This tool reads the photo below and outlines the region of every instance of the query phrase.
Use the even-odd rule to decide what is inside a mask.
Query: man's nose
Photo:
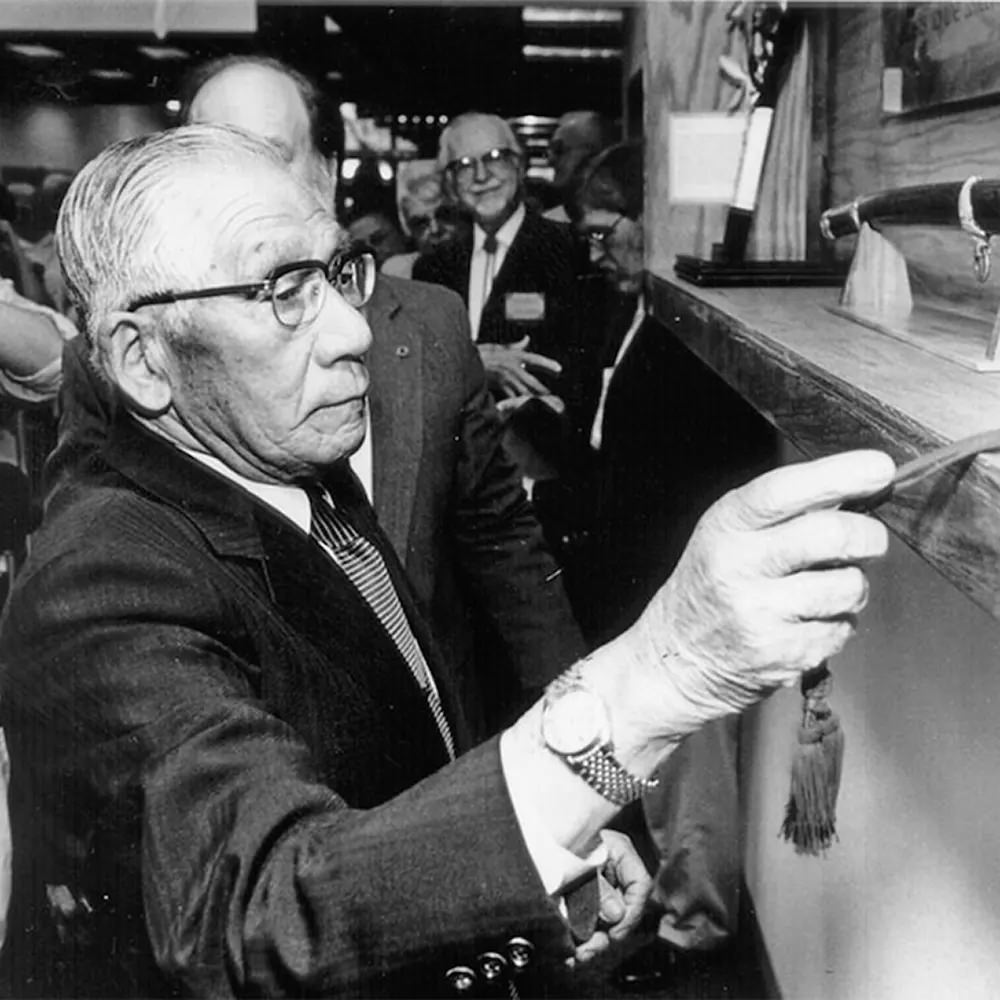
[[[592,241],[588,241],[589,260],[591,264],[597,264],[605,257],[605,251],[603,247],[597,245]]]
[[[368,323],[363,313],[350,305],[341,295],[331,288],[328,292],[322,309],[315,322],[319,325],[316,341],[315,352],[318,361],[323,364],[331,364],[349,357],[360,357],[369,351],[372,341],[372,334]]]
[[[481,183],[489,179],[489,175],[482,158],[476,157],[474,160],[474,181],[477,183]]]

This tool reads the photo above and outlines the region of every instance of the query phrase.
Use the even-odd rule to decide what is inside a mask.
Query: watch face
[[[542,722],[543,736],[548,747],[560,755],[572,755],[584,753],[607,740],[607,715],[603,703],[597,695],[586,689],[580,688],[567,691],[546,702]]]

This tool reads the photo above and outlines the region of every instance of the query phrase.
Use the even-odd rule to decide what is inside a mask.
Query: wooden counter
[[[1000,425],[1000,373],[976,373],[830,313],[839,296],[838,288],[772,288],[706,289],[650,274],[647,283],[653,314],[738,391],[798,447],[811,457],[857,447],[879,447],[901,462],[935,446]],[[1000,619],[1000,452],[982,456],[916,485],[877,511],[886,524],[952,583],[995,617]]]

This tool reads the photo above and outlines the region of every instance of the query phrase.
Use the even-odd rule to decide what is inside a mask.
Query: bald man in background
[[[568,223],[571,221],[568,209],[571,203],[574,187],[589,163],[597,154],[617,140],[617,131],[606,117],[597,111],[587,110],[570,111],[561,116],[550,140],[547,153],[549,163],[553,170],[552,188],[560,203],[544,213],[544,217],[553,221]]]

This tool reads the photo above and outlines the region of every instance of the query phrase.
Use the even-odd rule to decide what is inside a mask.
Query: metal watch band
[[[659,782],[657,778],[641,779],[627,771],[615,757],[607,744],[603,744],[578,757],[565,757],[566,761],[576,773],[601,795],[615,805],[624,806],[638,799],[646,792],[656,787]]]

